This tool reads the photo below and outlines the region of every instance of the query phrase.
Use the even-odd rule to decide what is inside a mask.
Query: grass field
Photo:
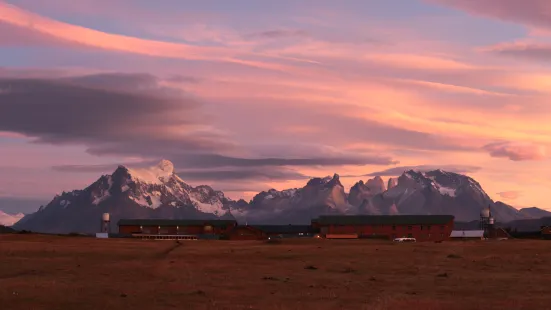
[[[551,241],[527,241],[416,243],[395,244],[381,241],[312,239],[306,240],[285,240],[280,244],[269,244],[258,241],[149,241],[123,239],[101,239],[31,235],[0,235],[0,309],[297,309],[551,309]]]

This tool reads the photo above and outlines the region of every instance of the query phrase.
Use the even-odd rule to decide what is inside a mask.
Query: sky
[[[25,212],[36,210],[37,201],[48,201],[61,192],[81,189],[118,165],[145,166],[162,159],[172,160],[180,176],[191,185],[207,184],[233,198],[249,199],[261,190],[302,187],[310,177],[338,174],[347,189],[359,180],[379,175],[386,179],[409,169],[431,170],[439,168],[472,176],[494,200],[499,200],[519,208],[536,206],[551,211],[547,198],[551,177],[551,2],[547,0],[231,0],[163,0],[0,0],[0,207],[7,202]]]

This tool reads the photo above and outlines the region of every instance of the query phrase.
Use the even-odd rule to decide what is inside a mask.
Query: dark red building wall
[[[510,238],[510,235],[504,229],[500,228],[494,228],[496,229],[491,229],[488,233],[488,238]]]
[[[140,233],[140,226],[119,226],[119,233],[123,234],[127,234]]]
[[[212,227],[212,231],[205,230],[205,226],[202,225],[200,226],[151,226],[150,225],[139,227],[141,226],[127,226],[123,225],[119,227],[119,233],[124,234],[137,234],[135,233],[152,234],[174,235],[178,234],[183,235],[215,234],[222,234],[226,232],[230,227],[226,228],[226,229],[218,227]]]
[[[410,237],[415,238],[419,241],[431,241],[448,240],[452,230],[453,230],[453,221],[443,225],[360,225],[356,226],[340,225],[328,225],[326,234],[357,234],[361,236],[386,235],[390,239],[405,237]]]
[[[242,227],[236,227],[228,233],[228,238],[231,240],[261,240],[267,238],[265,234],[261,231],[257,229],[250,227],[244,226]]]

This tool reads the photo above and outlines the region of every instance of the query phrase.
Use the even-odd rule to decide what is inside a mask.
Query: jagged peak
[[[143,182],[153,184],[163,184],[163,180],[170,178],[174,175],[174,165],[170,161],[162,159],[158,164],[147,168],[134,168],[132,169],[126,168],[131,177],[135,178]]]
[[[317,185],[321,185],[330,186],[338,185],[343,186],[340,182],[340,176],[336,173],[332,176],[329,175],[323,178],[317,177],[311,179],[307,182],[307,186]]]
[[[164,159],[162,159],[156,166],[156,167],[165,172],[171,174],[173,174],[174,170],[174,165],[171,161]]]
[[[335,173],[329,182],[326,183],[326,186],[332,187],[333,186],[341,186],[342,188],[342,185],[340,181],[340,176],[336,173]]]

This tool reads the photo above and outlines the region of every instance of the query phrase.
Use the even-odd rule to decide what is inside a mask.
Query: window
[[[394,225],[392,225],[392,230],[396,230],[396,226]]]
[[[410,226],[412,225],[408,226],[408,230],[412,230],[412,226]]]
[[[430,232],[431,226],[429,224],[427,227],[427,231],[428,229]]]
[[[420,225],[420,230],[423,230],[423,225]]]
[[[442,224],[440,227],[441,230],[444,230],[445,228],[444,224],[443,226]]]
[[[396,234],[392,234],[392,238],[393,240],[396,239]]]
[[[440,234],[441,238],[444,238],[444,234]]]
[[[413,236],[410,232],[407,237],[409,238],[413,238]]]

